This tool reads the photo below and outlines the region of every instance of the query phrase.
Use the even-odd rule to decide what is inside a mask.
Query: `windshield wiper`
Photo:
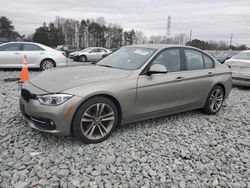
[[[97,64],[98,66],[102,66],[111,68],[115,68],[113,66],[101,64]]]

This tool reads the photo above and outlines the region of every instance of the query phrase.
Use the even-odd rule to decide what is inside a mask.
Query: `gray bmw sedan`
[[[224,101],[230,94],[232,82],[232,74],[228,66],[221,64],[207,53],[195,48],[184,46],[178,46],[158,44],[150,44],[146,45],[135,45],[123,47],[100,61],[95,65],[58,68],[46,71],[22,85],[20,103],[20,108],[22,113],[32,128],[45,132],[64,135],[73,135],[87,143],[96,143],[107,139],[114,130],[118,124],[126,124],[138,121],[195,109],[201,109],[208,114],[216,114],[221,108]]]

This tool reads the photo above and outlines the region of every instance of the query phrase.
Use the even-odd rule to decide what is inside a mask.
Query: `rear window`
[[[184,49],[186,58],[187,66],[187,70],[197,70],[204,69],[204,65],[202,52],[201,54],[200,52],[193,50],[185,50]]]
[[[203,55],[204,58],[205,68],[208,69],[214,68],[214,61],[213,63],[212,59],[205,55]]]

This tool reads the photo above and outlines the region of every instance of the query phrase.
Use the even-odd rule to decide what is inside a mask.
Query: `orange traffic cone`
[[[22,67],[21,75],[20,82],[22,83],[28,80],[29,80],[29,75],[28,66],[28,62],[27,55],[24,55],[24,57]]]

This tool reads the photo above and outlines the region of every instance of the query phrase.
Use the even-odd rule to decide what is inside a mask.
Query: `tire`
[[[72,123],[73,133],[75,137],[81,140],[85,143],[97,143],[101,142],[105,140],[109,137],[116,127],[118,123],[119,116],[118,111],[116,106],[112,101],[107,98],[103,97],[95,97],[88,100],[81,105],[80,106],[76,112]]]
[[[86,56],[83,55],[79,57],[79,62],[86,62],[87,60]]]
[[[203,112],[210,115],[215,115],[220,110],[222,106],[224,101],[225,93],[222,87],[218,85],[216,85],[209,93],[208,97],[207,98],[206,103],[203,109]]]
[[[44,59],[41,63],[40,65],[40,69],[43,71],[51,69],[55,67],[55,64],[53,60],[48,59]]]

